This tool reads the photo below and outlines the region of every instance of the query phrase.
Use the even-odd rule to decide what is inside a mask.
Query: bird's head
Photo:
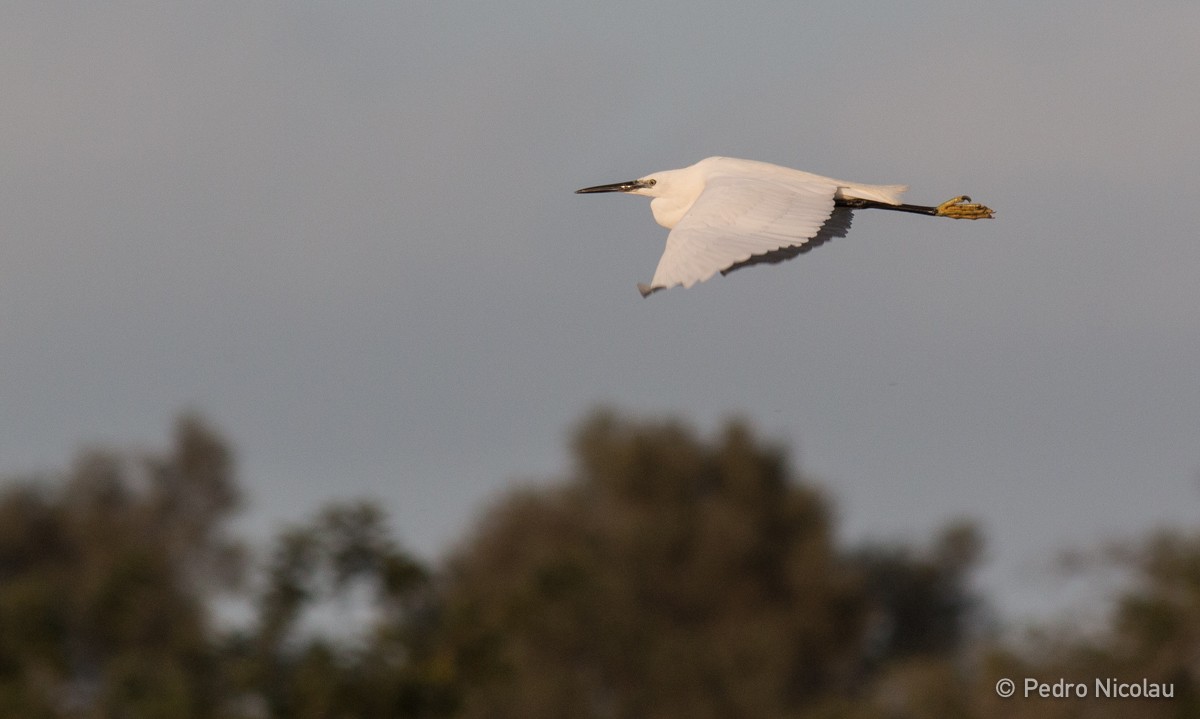
[[[688,168],[660,171],[635,180],[585,188],[575,191],[583,194],[609,192],[619,192],[627,194],[646,196],[652,198],[651,209],[656,221],[663,227],[672,228],[683,217],[704,188],[704,174],[698,170],[698,164]]]
[[[619,192],[654,197],[660,197],[664,189],[659,175],[650,175],[645,177],[629,181],[584,188],[576,191],[577,194],[612,192]]]

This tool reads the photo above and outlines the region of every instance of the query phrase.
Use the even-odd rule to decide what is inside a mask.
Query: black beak
[[[577,190],[575,194],[601,193],[608,192],[628,192],[639,188],[643,185],[637,180],[624,182],[590,187]]]

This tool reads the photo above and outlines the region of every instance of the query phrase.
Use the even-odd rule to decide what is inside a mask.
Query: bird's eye
[[[646,181],[647,186],[652,186],[656,185],[656,180],[654,179],[650,179]]]

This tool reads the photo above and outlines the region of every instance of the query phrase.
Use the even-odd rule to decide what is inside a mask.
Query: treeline
[[[1181,532],[1162,532],[1124,550],[1122,560],[1133,576],[1102,629],[1085,635],[1049,626],[1040,641],[999,639],[987,630],[985,599],[970,590],[984,542],[970,522],[949,525],[923,545],[838,546],[829,501],[790,467],[785,448],[763,441],[739,421],[706,440],[678,421],[642,422],[602,411],[584,420],[573,437],[573,465],[558,483],[515,490],[495,503],[443,564],[426,566],[396,543],[383,511],[369,501],[328,506],[307,523],[285,529],[266,547],[248,548],[229,529],[241,495],[229,443],[194,415],[178,419],[172,447],[160,454],[87,450],[61,476],[5,480],[0,486],[0,717],[270,718],[451,717],[468,719],[777,717],[866,719],[1094,717],[1200,717],[1200,536]],[[1147,682],[1171,688],[1171,698],[1024,697],[1026,676],[1049,682]],[[365,605],[370,619],[319,634],[303,622],[310,610]],[[238,596],[253,609],[250,619],[231,628],[213,620],[214,599]],[[997,681],[1014,679],[1015,697],[998,696]]]

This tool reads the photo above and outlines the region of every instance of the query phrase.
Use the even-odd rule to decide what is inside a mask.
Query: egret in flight
[[[710,157],[685,168],[658,172],[632,181],[582,188],[577,193],[619,192],[651,197],[651,211],[658,224],[669,229],[666,246],[650,284],[638,284],[642,296],[681,284],[686,288],[710,278],[719,271],[723,275],[746,266],[765,262],[774,264],[792,258],[836,237],[846,236],[854,209],[883,209],[958,219],[993,218],[992,209],[972,202],[969,196],[959,196],[933,207],[900,203],[899,196],[908,189],[903,185],[875,185],[847,182],[767,163],[734,158]]]

